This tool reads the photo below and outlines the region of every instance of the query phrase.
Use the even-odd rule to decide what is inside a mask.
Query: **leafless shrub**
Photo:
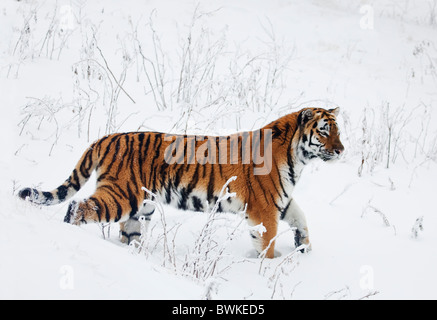
[[[238,228],[245,219],[243,217],[228,235],[226,239],[223,241],[218,242],[217,232],[219,229],[216,224],[217,221],[221,219],[217,211],[221,202],[235,196],[235,193],[229,193],[227,186],[237,177],[231,177],[222,188],[218,198],[212,209],[207,214],[207,219],[196,239],[193,248],[186,254],[184,263],[181,268],[182,273],[190,276],[202,282],[210,278],[221,274],[231,267],[229,264],[221,267],[220,269],[219,262],[225,258],[225,251],[236,234]]]
[[[367,204],[363,209],[362,211],[361,218],[363,218],[367,213],[372,212],[380,216],[385,227],[392,227],[394,232],[394,235],[396,235],[396,227],[390,223],[386,215],[382,211],[371,204],[371,200],[369,200]]]
[[[423,231],[423,216],[421,216],[417,218],[411,230],[411,237],[415,239],[417,239],[419,232],[419,231]]]
[[[147,256],[148,255],[152,254],[158,245],[162,242],[163,244],[163,251],[162,266],[165,267],[170,264],[176,272],[177,267],[176,263],[176,259],[175,250],[170,248],[170,234],[172,230],[176,230],[173,236],[173,244],[176,236],[177,230],[180,225],[177,224],[172,226],[169,228],[166,221],[164,209],[162,202],[160,202],[158,196],[151,191],[144,187],[141,188],[149,195],[149,199],[146,199],[143,203],[153,205],[159,214],[162,228],[162,233],[158,237],[153,247],[148,240],[148,224],[145,219],[140,220],[141,226],[141,234],[139,243],[134,243],[134,246],[138,246],[140,252],[144,252]]]
[[[176,105],[181,114],[172,130],[186,132],[191,121],[199,124],[206,122],[207,129],[217,123],[217,119],[234,118],[238,129],[240,112],[247,109],[257,112],[270,112],[282,104],[282,94],[286,87],[286,72],[294,50],[278,40],[269,20],[267,26],[263,26],[268,41],[260,40],[265,51],[254,55],[237,47],[233,49],[228,48],[226,28],[217,33],[205,26],[205,19],[215,14],[219,9],[209,12],[201,12],[197,6],[188,25],[182,29],[177,50],[165,50],[158,28],[155,23],[157,12],[153,10],[144,29],[140,23],[135,24],[131,22],[131,33],[136,44],[134,54],[137,60],[137,80],[145,76],[146,94],[151,94],[158,110],[172,109]],[[170,59],[176,55],[179,59]],[[143,34],[146,30],[147,38]]]
[[[273,290],[270,298],[273,299],[279,296],[283,299],[291,299],[294,292],[295,287],[286,295],[287,291],[284,288],[283,279],[291,274],[299,264],[298,259],[299,255],[301,254],[301,250],[306,248],[306,245],[301,245],[293,250],[293,251],[282,258],[280,258],[280,262],[277,264],[272,273],[268,278],[269,287]]]
[[[48,132],[48,138],[53,142],[49,153],[49,157],[61,134],[61,127],[57,119],[57,114],[62,110],[65,105],[61,98],[55,99],[46,97],[42,99],[32,97],[28,97],[28,103],[23,107],[21,112],[23,116],[22,120],[17,125],[21,126],[20,135],[24,133],[29,122],[33,122],[33,126],[38,130],[44,129],[44,132]],[[26,130],[27,134],[33,135],[32,130]]]
[[[137,62],[137,82],[138,80],[139,82],[141,73],[144,72],[149,89],[145,91],[145,94],[152,93],[157,109],[162,110],[166,109],[169,105],[167,101],[168,97],[170,94],[167,81],[168,63],[161,44],[161,40],[156,30],[155,26],[156,10],[153,10],[149,16],[149,20],[145,27],[146,31],[150,31],[147,38],[151,41],[151,45],[144,44],[140,39],[143,39],[139,35],[138,25],[134,27],[132,22],[130,23],[132,31],[132,36],[135,43],[135,51]],[[145,53],[144,47],[153,49],[151,57]],[[142,64],[142,68],[138,67]]]
[[[36,53],[36,42],[34,32],[36,25],[38,21],[38,7],[34,6],[31,6],[28,11],[23,12],[23,22],[21,27],[19,30],[19,35],[17,40],[12,50],[12,56],[16,57],[15,62],[9,64],[7,73],[6,77],[10,77],[13,69],[15,69],[15,78],[19,77],[18,76],[21,65],[27,60],[31,60],[35,57]]]
[[[390,102],[384,102],[380,107],[372,108],[364,107],[360,127],[361,135],[357,137],[358,141],[350,146],[361,155],[361,163],[358,169],[358,175],[361,176],[365,168],[371,173],[379,166],[384,166],[388,169],[397,162],[399,155],[407,163],[422,161],[424,159],[434,159],[435,155],[436,135],[430,140],[430,123],[432,116],[428,107],[422,103],[413,108],[408,108],[405,104],[396,108],[391,106]]]
[[[75,30],[71,26],[65,23],[65,19],[70,17],[65,17],[65,15],[71,15],[71,12],[61,12],[67,10],[71,10],[69,6],[65,6],[61,7],[61,11],[58,7],[58,4],[56,3],[53,10],[48,27],[41,45],[39,52],[38,57],[41,57],[44,49],[46,58],[53,59],[55,51],[56,52],[58,61],[64,48],[69,38]]]
[[[226,261],[226,252],[231,242],[238,234],[239,228],[245,220],[242,213],[240,222],[230,230],[223,241],[217,233],[222,229],[219,221],[224,219],[218,212],[220,203],[235,195],[235,193],[228,193],[227,185],[237,177],[232,177],[225,183],[217,200],[213,207],[206,213],[207,220],[197,235],[193,245],[185,255],[183,259],[176,252],[176,238],[177,232],[181,225],[180,222],[169,226],[166,220],[163,206],[158,197],[149,190],[143,188],[151,199],[145,203],[154,205],[160,216],[160,222],[161,230],[158,235],[152,236],[151,232],[148,232],[146,223],[142,224],[141,231],[141,236],[139,241],[134,241],[131,246],[131,252],[138,254],[142,252],[148,259],[152,256],[157,257],[157,254],[162,254],[162,266],[169,268],[178,274],[192,278],[202,283],[205,283],[205,298],[210,297],[215,288],[214,279],[226,272],[236,261]]]
[[[74,101],[78,104],[79,114],[79,126],[81,127],[86,114],[88,114],[88,122],[87,129],[88,141],[90,138],[90,125],[92,114],[97,104],[101,106],[108,106],[105,111],[106,119],[104,134],[114,133],[117,128],[118,103],[119,97],[122,92],[135,104],[135,101],[124,88],[123,85],[126,80],[128,70],[132,62],[130,55],[126,53],[126,48],[122,45],[122,60],[121,62],[122,70],[120,74],[117,78],[109,65],[108,61],[98,43],[97,36],[98,30],[95,26],[91,26],[91,33],[84,37],[84,44],[82,53],[85,59],[76,62],[72,67],[75,81],[74,85],[76,97]],[[81,128],[77,131],[81,132]],[[82,84],[83,80],[86,83]]]

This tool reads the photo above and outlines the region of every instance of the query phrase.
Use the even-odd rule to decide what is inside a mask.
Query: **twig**
[[[93,31],[93,38],[95,42],[95,45],[99,52],[105,64],[106,68],[109,72],[115,82],[118,86],[126,95],[134,104],[136,104],[135,100],[129,95],[123,87],[122,87],[117,79],[110,68],[106,59],[104,56],[102,51],[97,42],[97,40],[95,36],[95,34]]]
[[[339,194],[332,200],[330,201],[329,205],[331,205],[339,198],[345,193],[349,190],[349,188],[355,184],[356,183],[352,183],[348,184],[348,185],[344,187],[343,191]]]
[[[375,291],[377,290],[373,291],[372,291],[365,295],[365,296],[358,298],[358,300],[362,300],[367,299],[380,293],[378,292],[380,291]]]

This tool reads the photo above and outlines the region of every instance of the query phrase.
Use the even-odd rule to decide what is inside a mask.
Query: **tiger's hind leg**
[[[136,215],[130,217],[127,221],[120,223],[120,227],[121,243],[131,244],[134,240],[139,242],[143,230],[147,232],[149,223],[154,212],[156,208],[151,204],[144,204]],[[142,224],[144,224],[144,228],[142,231]]]

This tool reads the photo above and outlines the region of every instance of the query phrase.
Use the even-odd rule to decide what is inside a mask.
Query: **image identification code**
[[[225,315],[260,315],[264,314],[264,305],[238,304],[219,304],[212,308],[196,306],[184,306],[180,303],[179,306],[174,306],[172,310],[172,315],[196,315],[201,318],[208,314]]]

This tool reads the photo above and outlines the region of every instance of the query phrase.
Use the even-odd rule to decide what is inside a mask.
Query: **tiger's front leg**
[[[120,228],[121,242],[124,243],[129,244],[134,240],[139,242],[142,234],[141,225],[145,222],[146,232],[155,208],[152,204],[144,204],[138,212],[138,213],[128,219],[127,221],[120,223]],[[145,219],[141,222],[140,219]]]
[[[289,224],[291,228],[295,228],[294,235],[295,244],[294,244],[296,248],[303,244],[307,246],[305,249],[301,249],[301,252],[307,252],[311,250],[311,247],[306,219],[304,214],[300,207],[299,207],[294,199],[291,199],[281,214],[280,219],[285,221]]]

